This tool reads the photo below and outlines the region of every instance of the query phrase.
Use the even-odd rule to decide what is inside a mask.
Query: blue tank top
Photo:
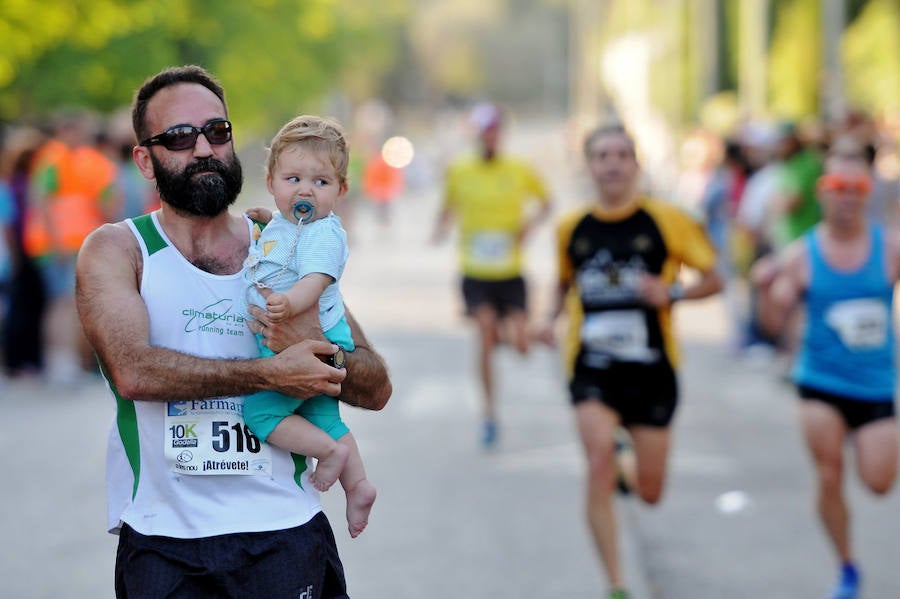
[[[805,235],[810,263],[811,279],[805,296],[807,313],[803,342],[792,373],[795,383],[825,392],[862,400],[888,400],[894,396],[896,373],[894,357],[894,334],[892,317],[893,285],[887,276],[883,230],[873,225],[870,230],[871,250],[865,263],[852,272],[834,270],[825,260],[816,228]]]

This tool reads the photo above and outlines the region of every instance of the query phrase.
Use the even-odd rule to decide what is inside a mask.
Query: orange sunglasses
[[[820,177],[817,181],[817,187],[819,191],[840,192],[854,192],[863,194],[871,192],[872,187],[872,182],[870,177],[865,175],[851,175],[827,174]]]

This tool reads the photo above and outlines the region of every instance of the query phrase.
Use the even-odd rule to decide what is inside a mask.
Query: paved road
[[[326,511],[335,526],[353,597],[368,599],[600,598],[604,583],[582,521],[581,474],[583,467],[555,353],[540,348],[527,358],[501,353],[502,441],[497,451],[485,454],[477,444],[477,390],[471,376],[471,339],[459,312],[451,246],[431,247],[426,242],[437,197],[426,192],[405,198],[389,230],[376,227],[367,211],[360,209],[351,231],[352,257],[343,284],[348,302],[392,367],[395,395],[385,411],[375,414],[349,409],[344,413],[360,443],[369,474],[380,490],[369,528],[359,539],[351,540],[343,525],[343,498],[338,488],[325,496]],[[684,339],[683,403],[676,423],[671,482],[664,505],[650,510],[627,500],[621,501],[627,568],[637,599],[823,598],[833,575],[830,557],[811,511],[811,477],[793,419],[793,396],[769,369],[737,360],[722,352],[725,316],[719,300],[679,309],[677,322]],[[0,550],[0,596],[13,598],[110,598],[115,539],[104,532],[103,455],[113,407],[99,384],[68,391],[15,382],[0,390],[4,416],[0,445],[6,471],[1,502],[5,542]],[[897,493],[876,502],[852,478],[848,487],[855,509],[855,526],[870,599],[900,598],[895,561],[900,549],[900,500]],[[552,269],[549,232],[544,232],[530,248],[537,304],[547,292]]]

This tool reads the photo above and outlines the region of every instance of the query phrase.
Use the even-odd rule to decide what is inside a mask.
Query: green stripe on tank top
[[[307,468],[306,456],[298,454],[291,453],[291,455],[295,468],[293,477],[297,485],[303,490],[302,479],[302,475]]]
[[[150,214],[145,214],[134,218],[133,217],[132,221],[143,239],[148,251],[148,255],[153,255],[155,252],[167,247],[167,244],[158,231],[153,222]]]
[[[116,425],[127,457],[132,469],[134,481],[132,499],[136,496],[139,482],[140,470],[140,458],[139,437],[136,412],[134,402],[122,397],[101,364],[100,369],[102,375],[106,380],[116,399],[117,404],[116,417]]]

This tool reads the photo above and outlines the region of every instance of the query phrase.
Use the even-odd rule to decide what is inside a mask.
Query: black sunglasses
[[[208,122],[201,127],[197,127],[189,125],[178,125],[170,128],[158,135],[149,138],[141,142],[141,146],[162,145],[170,151],[179,151],[189,149],[195,146],[198,136],[202,133],[211,145],[222,145],[232,140],[232,126],[230,121],[222,119]]]

